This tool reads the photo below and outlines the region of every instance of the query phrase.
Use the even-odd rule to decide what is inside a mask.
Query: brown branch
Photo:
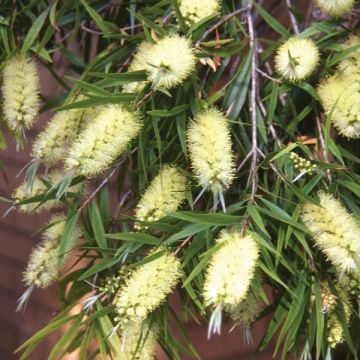
[[[254,25],[253,18],[253,2],[252,0],[248,2],[247,13],[247,19],[250,42],[250,49],[252,49],[251,78],[251,112],[252,134],[252,150],[251,148],[252,158],[250,171],[251,185],[251,192],[250,201],[254,202],[257,189],[258,185],[258,176],[257,171],[258,157],[257,134],[257,121],[256,102],[258,91],[257,87],[258,83],[257,74],[257,42]]]
[[[295,34],[298,35],[300,33],[296,19],[292,12],[290,10],[291,6],[292,8],[291,0],[285,0],[286,6],[287,6],[287,10],[290,20],[292,28]]]
[[[182,248],[186,246],[186,244],[188,244],[192,238],[194,236],[192,235],[188,237],[184,240],[182,242],[176,250],[175,249],[174,255],[176,256]]]
[[[125,159],[121,159],[115,164],[113,168],[110,172],[103,180],[99,185],[84,202],[79,209],[79,212],[87,206],[101,189],[107,184],[110,179],[115,173],[118,168],[127,160]]]
[[[196,46],[198,46],[200,42],[202,42],[207,36],[221,25],[226,22],[233,17],[246,10],[245,8],[240,8],[235,11],[224,16],[215,24],[210,28],[206,31],[204,33],[198,41],[197,40]]]
[[[324,137],[323,130],[321,124],[320,118],[317,115],[316,117],[316,121],[317,127],[319,134],[319,138],[322,152],[323,152],[324,159],[327,164],[329,162],[328,155],[326,150]],[[327,177],[329,181],[330,184],[332,180],[331,174],[329,168],[326,173],[327,173]]]

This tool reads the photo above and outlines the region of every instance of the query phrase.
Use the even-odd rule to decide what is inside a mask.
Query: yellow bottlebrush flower
[[[169,36],[157,41],[157,43],[151,46],[149,50],[146,51],[146,58],[142,59],[147,63],[146,70],[148,74],[148,78],[152,83],[155,88],[161,88],[168,89],[176,86],[180,84],[191,74],[195,67],[195,58],[194,51],[189,40],[178,35],[171,35]]]
[[[119,290],[115,298],[116,311],[118,316],[115,320],[120,322],[120,324],[124,324],[128,321],[132,321],[139,322],[144,320],[148,314],[157,308],[165,299],[168,294],[172,292],[178,281],[181,275],[181,265],[179,259],[173,254],[169,252],[165,253],[151,261],[139,266],[129,277],[124,284]]]
[[[50,225],[44,232],[42,241],[32,252],[23,278],[25,283],[30,286],[33,285],[40,288],[45,288],[52,284],[57,278],[61,269],[59,265],[58,259],[61,254],[59,254],[59,242],[64,232],[66,224],[66,219],[64,215],[54,215],[50,221]],[[70,251],[76,246],[81,235],[80,229],[77,226],[74,231],[65,253],[64,259],[68,256]]]
[[[360,138],[360,85],[346,77],[334,75],[321,83],[317,90],[321,100],[321,102],[326,114],[330,117],[332,123],[339,133],[349,138]]]
[[[150,329],[146,322],[139,322],[129,321],[126,325],[122,331],[121,338],[122,343],[122,347],[118,356],[118,360],[151,360],[155,359],[156,354],[157,334],[153,327]]]
[[[187,25],[190,26],[209,16],[217,16],[220,12],[220,0],[180,0],[179,5],[180,11]]]
[[[307,203],[303,206],[302,213],[302,218],[306,226],[314,235],[314,239],[316,244],[332,263],[343,272],[354,271],[359,271],[360,251],[360,226],[353,216],[349,214],[339,201],[333,198],[330,194],[319,193],[320,202],[320,206],[312,203]]]
[[[235,165],[234,158],[231,147],[232,147],[230,131],[230,127],[228,121],[224,115],[214,108],[210,108],[198,114],[190,124],[187,131],[187,137],[188,145],[192,167],[198,182],[204,189],[209,189],[216,195],[220,194],[230,186],[234,178],[235,170]]]
[[[47,192],[50,188],[52,186],[58,183],[60,179],[64,176],[64,173],[58,170],[54,170],[46,175],[39,177],[40,176],[35,177],[34,181],[31,187],[25,182],[16,188],[12,197],[15,201],[15,205],[20,202],[35,196],[41,195]],[[38,213],[59,207],[60,207],[64,204],[59,200],[55,199],[47,200],[47,201],[38,207],[38,202],[24,204],[17,206],[18,210],[25,213],[31,213],[33,212]],[[81,184],[71,187],[69,191],[78,192],[81,188]],[[49,186],[46,186],[48,182]]]
[[[129,71],[133,71],[146,70],[148,66],[146,61],[148,52],[150,51],[153,45],[147,41],[143,41],[139,46],[129,67]],[[141,92],[145,86],[149,82],[145,81],[137,81],[139,82],[134,82],[123,85],[123,91],[127,93],[134,93]]]
[[[291,81],[298,81],[307,78],[315,69],[319,61],[319,50],[311,39],[304,39],[296,37],[293,37],[288,39],[285,43],[280,46],[275,57],[275,66],[278,73],[283,77]]]
[[[259,256],[259,249],[257,244],[251,234],[242,237],[239,232],[235,230],[225,230],[221,232],[217,242],[221,242],[222,246],[213,256],[209,264],[206,274],[204,285],[204,296],[206,305],[215,308],[219,307],[226,310],[229,310],[243,301],[247,295]]]
[[[91,107],[93,108],[74,109],[57,112],[54,116],[48,123],[43,131],[38,135],[33,144],[32,155],[35,159],[43,162],[49,166],[51,166],[63,160],[67,153],[71,144],[72,144],[80,132],[84,130],[94,119],[98,114],[101,107]],[[84,100],[85,96],[81,96],[76,99],[76,101]]]
[[[354,50],[349,54],[339,63],[338,70],[338,76],[344,76],[349,83],[357,82],[358,88],[360,88],[360,48],[356,48],[358,49]],[[346,42],[342,44],[343,51],[350,48],[359,47],[360,45],[360,37],[352,35]]]
[[[341,324],[335,311],[332,311],[329,315],[327,324],[328,334],[327,340],[331,348],[335,348],[338,343],[342,343],[344,340],[343,334],[343,330]],[[337,298],[337,302],[341,301],[344,311],[347,324],[351,316],[350,299],[347,292],[340,288],[338,289],[339,295]]]
[[[68,170],[77,170],[78,173],[87,177],[91,177],[100,173],[109,167],[112,163],[126,148],[132,139],[137,136],[142,126],[142,123],[139,114],[135,112],[130,112],[120,105],[114,104],[105,106],[93,122],[81,133],[78,138],[72,145],[68,152],[68,156],[65,161],[65,165]]]
[[[38,116],[40,105],[40,89],[39,78],[37,68],[35,63],[30,57],[22,55],[16,55],[8,61],[3,70],[3,85],[2,85],[4,117],[10,129],[14,131],[18,135],[22,136],[25,129],[30,128]]]
[[[355,1],[356,0],[316,0],[317,5],[323,13],[333,17],[338,17],[343,15],[347,13],[353,8]]]
[[[245,299],[238,304],[239,305],[231,306],[228,310],[231,318],[234,322],[238,324],[242,324],[248,326],[256,320],[263,308],[261,300],[255,296],[254,292],[250,290]]]
[[[167,215],[168,213],[176,211],[186,197],[186,187],[187,181],[186,176],[182,174],[179,170],[172,166],[164,166],[150,184],[148,188],[143,195],[135,211],[135,217],[141,221],[157,221]],[[141,229],[142,225],[136,223],[135,228]]]

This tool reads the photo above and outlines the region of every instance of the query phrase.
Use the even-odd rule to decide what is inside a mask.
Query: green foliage
[[[346,208],[360,221],[359,141],[346,139],[337,134],[323,114],[316,88],[319,81],[334,73],[339,62],[358,49],[354,47],[344,50],[340,45],[350,34],[359,32],[358,22],[349,23],[338,19],[307,19],[294,9],[303,37],[314,37],[321,54],[321,61],[312,77],[291,84],[270,72],[273,56],[280,42],[290,37],[293,30],[284,25],[257,2],[253,8],[244,1],[222,1],[222,18],[211,16],[187,28],[180,11],[178,1],[117,2],[84,0],[68,1],[8,1],[2,1],[0,19],[1,63],[18,52],[27,53],[36,58],[39,65],[46,67],[63,90],[58,97],[43,100],[43,111],[59,111],[88,108],[108,104],[121,104],[131,111],[138,110],[144,115],[143,130],[107,172],[90,181],[70,173],[42,194],[31,197],[13,206],[29,203],[41,204],[58,197],[66,210],[67,224],[61,240],[58,261],[60,265],[75,226],[81,226],[83,234],[81,245],[72,257],[72,264],[59,280],[59,296],[63,309],[50,323],[18,348],[22,359],[27,358],[46,336],[67,324],[67,329],[52,350],[49,359],[58,358],[79,348],[79,359],[102,358],[121,356],[121,332],[116,326],[112,294],[98,290],[106,280],[122,271],[126,272],[156,258],[165,246],[181,259],[183,274],[177,288],[181,301],[181,309],[175,311],[168,300],[151,315],[147,322],[157,330],[159,343],[170,359],[180,359],[185,355],[200,358],[186,334],[185,322],[192,317],[219,324],[219,309],[206,309],[202,295],[204,278],[209,261],[220,245],[214,242],[221,228],[234,227],[243,233],[251,229],[261,252],[253,288],[265,305],[259,319],[270,314],[271,320],[258,346],[260,352],[273,340],[276,344],[275,353],[286,359],[293,355],[297,358],[331,358],[333,352],[328,343],[328,315],[323,309],[322,288],[338,281],[336,270],[314,244],[311,233],[302,223],[300,214],[303,202],[317,203],[317,191],[326,191],[341,199]],[[202,192],[191,173],[185,131],[195,115],[208,106],[215,106],[227,115],[231,129],[235,159],[238,169],[234,182],[224,194],[225,214],[210,192]],[[198,63],[195,72],[179,86],[168,90],[152,88],[148,83],[139,93],[123,93],[122,86],[147,79],[146,71],[126,71],[138,45],[144,40],[151,42],[175,32],[185,35],[195,45]],[[147,230],[135,233],[133,211],[141,196],[162,165],[173,163],[189,178],[186,200],[180,209],[155,222],[139,221]],[[358,292],[352,295],[350,303],[336,309],[344,334],[344,350],[349,358],[355,358],[359,340]],[[289,156],[292,150],[316,166],[315,173],[299,176]],[[266,30],[249,40],[248,22],[255,15],[267,25]],[[60,55],[68,61],[65,78],[57,74],[53,59]],[[44,169],[35,161],[24,175],[30,187],[35,175]],[[83,93],[88,97],[66,104],[64,100]],[[98,295],[87,311],[82,300]],[[86,191],[72,189],[77,184],[89,186]],[[145,259],[150,250],[155,248],[161,250]],[[276,32],[273,38],[267,38],[269,28]],[[0,148],[6,147],[0,132]],[[78,51],[71,46],[71,42],[79,44]],[[251,41],[257,41],[257,48],[249,45]],[[350,308],[351,316],[346,315],[346,305]],[[265,288],[272,288],[269,298]],[[242,3],[243,8],[233,5]]]

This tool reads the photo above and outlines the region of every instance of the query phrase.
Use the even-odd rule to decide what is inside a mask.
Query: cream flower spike
[[[27,199],[46,193],[50,189],[46,184],[47,181],[50,187],[58,183],[63,176],[65,175],[64,172],[56,169],[43,176],[39,177],[40,176],[35,177],[34,181],[31,188],[26,182],[24,182],[16,188],[12,197],[14,200],[16,208],[21,212],[26,213],[38,213],[61,207],[63,206],[63,202],[56,199],[52,199],[45,202],[39,206],[39,202],[37,202],[19,205],[17,206],[16,204]],[[82,186],[81,184],[77,184],[77,185],[70,187],[69,191],[73,192],[77,192],[81,190]]]
[[[221,112],[214,108],[210,108],[198,114],[190,124],[187,131],[187,138],[189,153],[193,171],[199,184],[205,190],[211,190],[214,194],[215,204],[219,196],[222,203],[223,208],[225,211],[225,205],[223,199],[223,192],[228,189],[234,179],[235,171],[235,165],[230,132],[230,127],[227,119]]]
[[[330,16],[335,17],[339,17],[347,13],[354,7],[355,1],[356,0],[316,0],[316,3],[322,12]]]
[[[164,166],[150,184],[148,188],[143,195],[135,211],[135,217],[141,221],[157,221],[171,212],[176,211],[181,204],[186,198],[186,189],[187,181],[186,176],[181,173],[176,167],[170,166]],[[142,230],[143,226],[139,224],[135,224],[135,228]]]
[[[42,241],[32,252],[26,269],[24,273],[24,282],[29,286],[33,285],[40,288],[45,288],[52,284],[57,278],[61,269],[58,262],[59,252],[59,243],[65,229],[66,223],[66,219],[64,215],[58,215],[53,216],[49,222],[50,226],[44,231]],[[64,255],[64,262],[69,255],[69,252],[77,246],[81,233],[80,228],[76,227],[70,240]]]
[[[126,148],[129,144],[139,133],[142,126],[142,122],[140,116],[137,112],[131,112],[127,110],[121,105],[113,104],[104,107],[91,124],[89,124],[72,145],[68,152],[68,156],[65,161],[65,168],[70,171],[75,171],[80,175],[91,178],[107,169]]]
[[[146,322],[137,322],[129,321],[122,330],[121,334],[121,338],[122,346],[120,350],[120,354],[114,359],[119,360],[154,360],[156,355],[157,333],[156,328],[155,330],[153,325],[151,329],[150,329]]]
[[[196,61],[193,48],[190,41],[184,37],[177,35],[171,35],[157,41],[150,49],[145,52],[146,56],[140,61],[145,61],[147,65],[146,69],[148,73],[148,78],[152,83],[155,88],[160,88],[169,89],[181,84],[194,71]]]
[[[317,91],[321,100],[321,102],[327,116],[330,117],[331,122],[341,135],[355,139],[360,137],[360,83],[354,82],[353,80],[349,81],[349,78],[339,75],[334,75],[322,82],[318,87]]]
[[[245,236],[241,236],[238,230],[233,229],[231,230],[225,230],[221,232],[217,242],[222,244],[219,250],[215,252],[210,262],[206,273],[203,292],[206,305],[214,309],[219,308],[226,311],[229,311],[239,304],[246,298],[255,270],[259,256],[259,248],[253,237],[250,233]]]
[[[184,18],[186,25],[190,26],[200,21],[205,18],[213,15],[214,17],[220,13],[221,4],[221,0],[180,0],[179,3],[180,12]]]
[[[70,147],[81,131],[85,129],[94,119],[100,111],[102,107],[93,107],[89,108],[83,108],[61,111],[57,112],[47,124],[44,130],[38,135],[33,144],[32,155],[35,160],[40,161],[49,166],[54,166],[64,159]],[[73,101],[81,101],[86,99],[86,96],[80,95]]]
[[[4,117],[9,127],[18,137],[18,142],[21,143],[24,138],[24,131],[32,126],[38,116],[40,107],[40,86],[38,73],[36,64],[30,57],[23,55],[16,55],[7,62],[3,70],[3,85],[2,85]]]
[[[134,71],[143,70],[147,69],[148,66],[146,62],[148,52],[150,51],[153,45],[147,41],[143,41],[139,46],[129,67],[129,71]],[[141,92],[148,82],[146,81],[140,81],[136,82],[133,82],[123,85],[123,91],[127,93],[136,93]]]
[[[280,46],[275,57],[275,66],[278,73],[287,80],[294,81],[303,80],[312,74],[318,64],[320,55],[318,49],[312,40],[295,37],[291,37],[284,43]]]
[[[344,76],[352,85],[355,80],[360,90],[360,48],[353,51],[344,58],[339,64],[338,68],[338,72],[339,76]],[[360,38],[357,36],[351,35],[347,41],[342,44],[342,50],[346,50],[350,48],[359,47],[360,43]]]
[[[166,252],[155,259],[137,267],[134,271],[128,278],[123,286],[119,290],[115,298],[114,302],[117,314],[115,321],[118,321],[121,327],[129,321],[141,322],[146,319],[147,315],[161,305],[165,300],[167,295],[171,293],[175,287],[182,274],[180,260],[172,253]],[[156,254],[153,251],[151,255]]]
[[[353,271],[357,273],[360,269],[360,226],[356,219],[351,215],[347,211],[338,200],[334,199],[330,194],[319,193],[320,205],[310,203],[306,203],[303,207],[302,214],[302,218],[306,226],[314,235],[314,240],[316,244],[334,266],[340,269],[342,273]]]

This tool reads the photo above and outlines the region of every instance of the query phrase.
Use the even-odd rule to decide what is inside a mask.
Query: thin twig
[[[272,123],[271,123],[269,127],[270,132],[274,140],[276,141],[279,148],[283,145],[282,144]],[[258,103],[263,115],[263,116],[267,116],[267,111],[261,100],[258,97]]]
[[[240,8],[235,11],[224,16],[214,25],[206,31],[204,33],[198,41],[197,40],[196,46],[198,46],[200,42],[201,42],[211,33],[221,25],[226,22],[233,17],[246,10],[245,8]]]
[[[256,69],[256,71],[264,77],[268,79],[277,83],[280,83],[281,85],[282,81],[271,76],[265,72],[259,69]]]
[[[186,244],[188,244],[192,238],[194,236],[192,235],[188,237],[184,240],[182,242],[180,245],[175,251],[174,255],[176,256],[182,248],[186,246]]]
[[[319,134],[319,138],[325,162],[328,163],[328,155],[326,150],[324,137],[323,130],[321,124],[320,118],[317,115],[316,118],[316,122]],[[331,174],[329,169],[326,171],[329,182],[330,184],[332,180]]]
[[[291,11],[290,8],[292,7],[291,0],[285,0],[286,5],[292,28],[295,34],[298,35],[300,33],[297,22],[295,17]]]
[[[241,163],[239,165],[237,169],[237,171],[240,171],[243,166],[244,166],[247,161],[251,156],[252,154],[252,149],[245,157]]]
[[[107,184],[110,179],[121,165],[127,160],[125,159],[121,159],[113,168],[110,172],[103,180],[97,188],[91,194],[84,202],[79,209],[79,212],[88,205],[100,190]]]
[[[254,202],[257,189],[258,185],[258,181],[257,166],[258,161],[257,130],[257,115],[256,111],[257,85],[258,84],[257,77],[257,42],[255,34],[254,24],[253,19],[253,2],[252,0],[248,2],[247,13],[247,17],[248,27],[250,42],[250,49],[252,49],[252,58],[251,81],[251,112],[252,134],[252,159],[250,171],[250,175],[252,184],[251,189],[251,196],[250,198],[251,202]]]

